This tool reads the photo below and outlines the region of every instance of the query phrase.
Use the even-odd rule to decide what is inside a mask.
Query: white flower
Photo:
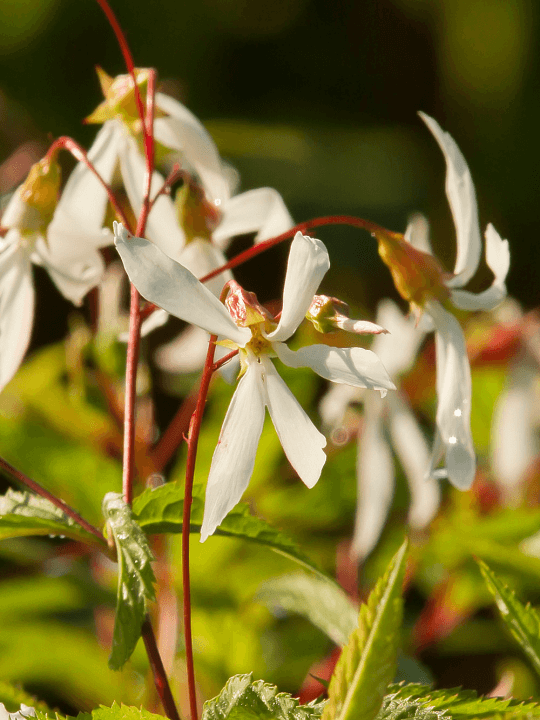
[[[392,448],[400,462],[408,482],[411,497],[408,521],[412,528],[422,529],[431,521],[439,505],[440,495],[438,484],[425,476],[431,460],[428,445],[404,395],[398,391],[383,399],[359,389],[345,386],[332,386],[321,402],[320,411],[324,422],[339,436],[348,406],[360,401],[364,404],[363,422],[358,434],[357,476],[358,484],[358,498],[352,550],[356,558],[361,559],[369,554],[379,539],[394,493],[395,475]],[[393,301],[385,300],[380,303],[376,322],[390,331],[388,335],[377,335],[371,347],[394,381],[411,367],[424,336],[423,332],[416,327],[413,318],[405,318]]]
[[[468,489],[474,480],[476,463],[470,425],[471,399],[471,377],[464,336],[458,321],[436,298],[425,301],[424,310],[431,319],[436,333],[436,352],[438,405],[436,419],[437,427],[430,473],[436,477],[446,477],[459,489]],[[445,157],[447,167],[446,191],[456,229],[457,243],[457,255],[453,276],[445,281],[451,303],[457,308],[469,310],[491,310],[506,297],[505,281],[509,266],[509,253],[508,242],[502,239],[490,223],[486,230],[486,261],[495,276],[490,288],[477,294],[462,289],[475,274],[481,257],[482,248],[475,191],[469,169],[461,152],[452,137],[442,130],[435,120],[420,112],[422,118],[438,142]],[[442,459],[444,467],[436,469]],[[410,240],[414,245],[414,230]]]
[[[375,353],[359,348],[339,348],[315,345],[292,352],[285,343],[295,332],[308,311],[319,283],[329,267],[328,252],[320,241],[297,233],[291,246],[284,285],[282,313],[277,325],[251,294],[243,293],[239,287],[227,299],[228,312],[224,305],[184,267],[167,256],[155,245],[143,239],[132,237],[118,222],[115,226],[115,241],[129,277],[143,296],[175,316],[229,340],[230,345],[240,350],[243,373],[226,415],[209,474],[201,539],[205,540],[241,498],[252,474],[256,451],[267,407],[285,452],[292,466],[307,486],[311,487],[317,482],[326,458],[323,448],[326,442],[279,376],[270,357],[277,357],[289,367],[310,367],[321,376],[334,382],[384,391],[395,388]]]
[[[29,343],[34,313],[34,294],[31,263],[44,266],[62,294],[78,306],[89,290],[99,283],[104,267],[98,248],[110,244],[110,232],[102,230],[100,216],[81,216],[78,189],[70,176],[50,222],[43,216],[44,206],[40,209],[28,194],[39,198],[44,176],[38,173],[37,179],[29,180],[14,192],[2,218],[2,225],[9,230],[0,242],[0,390],[10,381],[21,363]],[[46,160],[33,167],[46,167]]]
[[[0,702],[0,720],[25,720],[25,718],[33,718],[36,716],[36,712],[35,708],[22,704],[20,706],[20,710],[15,712],[11,713],[6,709],[4,704]]]

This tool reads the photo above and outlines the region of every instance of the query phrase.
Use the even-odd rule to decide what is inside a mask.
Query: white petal
[[[409,485],[411,496],[411,503],[408,515],[409,524],[414,528],[424,528],[433,518],[438,508],[440,501],[440,491],[438,483],[432,478],[426,477],[430,464],[430,454],[426,440],[412,412],[399,393],[393,393],[388,396],[389,422],[390,430],[393,446],[404,470]]]
[[[470,172],[466,162],[459,148],[451,136],[441,128],[434,119],[423,113],[418,113],[436,139],[445,157],[447,167],[446,184],[446,192],[451,209],[456,229],[457,241],[457,254],[454,272],[455,277],[447,284],[451,287],[462,287],[472,278],[476,271],[480,260],[481,252],[481,239],[475,190]]]
[[[221,205],[229,199],[229,189],[218,151],[211,137],[200,122],[188,109],[172,98],[161,93],[156,93],[156,106],[168,113],[169,117],[156,119],[154,125],[155,139],[167,147],[180,151],[188,164],[197,172],[206,191],[211,201]]]
[[[165,311],[160,309],[154,311],[151,315],[142,322],[141,327],[140,333],[141,337],[145,337],[154,330],[165,325],[169,318],[169,314]]]
[[[492,466],[496,480],[509,500],[514,501],[519,498],[519,483],[524,480],[526,472],[538,453],[538,442],[536,430],[534,426],[534,411],[537,400],[534,390],[537,376],[537,369],[521,362],[510,374],[507,386],[499,397],[495,408],[492,426],[491,443]]]
[[[228,246],[228,241],[232,238],[239,235],[253,232],[257,232],[255,242],[260,242],[282,233],[291,228],[294,223],[281,196],[274,188],[260,188],[248,191],[231,198],[222,208],[223,216],[218,228],[213,232],[213,241],[224,249]]]
[[[323,422],[323,426],[327,429],[334,430],[340,427],[343,423],[346,411],[349,405],[354,402],[358,402],[364,398],[363,391],[348,385],[340,384],[332,384],[328,389],[319,404],[319,413]]]
[[[28,346],[31,334],[34,309],[34,292],[32,280],[30,261],[26,252],[20,249],[15,245],[11,245],[3,250],[0,254],[0,391],[13,377],[20,365]]]
[[[394,466],[390,449],[383,432],[381,417],[381,400],[376,397],[366,398],[364,427],[359,441],[357,463],[358,496],[352,550],[354,557],[359,560],[367,556],[375,546],[380,536],[392,499],[394,488]]]
[[[70,251],[65,243],[50,243],[49,248],[41,238],[36,245],[36,250],[32,257],[33,261],[39,260],[39,264],[45,267],[60,292],[75,305],[80,305],[86,294],[101,281],[105,268],[103,258],[98,250],[93,249],[91,245],[83,246],[74,243]]]
[[[434,320],[437,334],[437,379],[438,405],[436,419],[440,439],[444,446],[446,458],[446,469],[450,482],[458,488],[464,490],[470,488],[475,476],[476,462],[470,426],[471,398],[471,380],[470,369],[463,332],[456,318],[445,310],[437,301],[431,301],[426,304],[426,309]]]
[[[285,341],[294,333],[305,316],[322,279],[330,267],[330,263],[327,249],[320,240],[303,235],[298,231],[291,245],[288,261],[283,294],[283,304],[281,316],[278,326],[274,332],[268,335],[269,340]]]
[[[306,486],[310,488],[314,486],[319,478],[326,459],[323,449],[326,445],[326,438],[316,428],[287,386],[277,372],[271,360],[266,357],[260,357],[263,370],[262,376],[265,395],[265,402],[284,451],[290,463]]]
[[[179,224],[173,201],[168,196],[162,195],[154,204],[148,217],[145,235],[170,257],[177,260],[185,244],[185,236]],[[145,183],[146,165],[145,159],[138,150],[135,141],[130,138],[123,147],[120,153],[120,165],[125,188],[131,205],[137,218],[141,210]],[[154,172],[152,177],[151,192],[152,199],[162,187],[165,179],[158,172]]]
[[[281,361],[287,366],[296,368],[309,367],[321,376],[333,382],[346,384],[362,388],[368,388],[385,392],[390,389],[395,391],[395,386],[378,357],[371,351],[357,347],[349,348],[338,348],[325,345],[315,345],[304,347],[297,351],[290,350],[285,344],[275,342],[272,346]]]
[[[222,335],[243,347],[252,335],[250,329],[237,327],[223,304],[184,267],[167,256],[154,244],[144,239],[131,236],[120,223],[115,223],[115,243],[130,279],[142,296],[178,318],[199,326],[212,334]]]
[[[420,213],[416,213],[411,216],[404,234],[405,239],[416,249],[429,254],[433,254],[429,238],[429,223],[426,217]]]
[[[412,316],[405,317],[396,304],[388,298],[379,302],[376,321],[390,332],[386,335],[380,335],[376,337],[372,345],[372,350],[379,358],[391,377],[395,376],[406,371],[412,366],[425,335],[420,329],[416,327],[415,320]]]
[[[451,296],[452,301],[455,306],[466,310],[490,310],[496,307],[506,296],[507,292],[505,282],[510,263],[510,257],[508,241],[501,238],[493,226],[489,224],[485,232],[486,244],[486,262],[494,274],[494,279],[491,287],[480,293],[475,293],[459,290],[452,291]]]
[[[196,326],[190,326],[180,333],[175,339],[159,348],[156,354],[156,362],[158,366],[162,370],[169,373],[188,373],[195,372],[201,369],[204,363],[207,353],[208,348],[209,336],[207,332]]]
[[[103,225],[108,199],[107,193],[97,179],[84,163],[79,162],[71,174],[63,191],[59,206],[74,220],[87,229],[94,229],[99,228]],[[117,161],[119,149],[124,141],[123,130],[119,122],[113,121],[107,121],[98,133],[94,142],[88,153],[88,157],[105,182],[110,184]]]
[[[196,238],[188,243],[180,255],[178,261],[194,274],[197,278],[201,278],[217,268],[224,265],[227,261],[221,249],[220,249],[208,241],[200,238]],[[226,270],[204,284],[216,297],[220,297],[224,284],[233,278],[231,270]]]
[[[201,530],[201,542],[205,541],[215,530],[227,514],[240,500],[250,480],[253,470],[257,448],[263,426],[265,410],[264,406],[261,373],[258,363],[254,362],[249,364],[246,372],[240,381],[229,406],[212,460],[207,486],[203,523]]]

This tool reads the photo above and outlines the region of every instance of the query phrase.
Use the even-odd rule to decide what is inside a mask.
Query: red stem
[[[95,527],[82,518],[75,510],[40,485],[12,466],[0,456],[0,466],[5,472],[37,494],[46,499],[71,518],[81,527],[99,540],[101,544],[106,545],[106,542],[101,532]]]
[[[176,707],[157,645],[155,635],[148,616],[147,616],[143,623],[141,632],[155,681],[156,688],[168,718],[171,720],[181,720]]]
[[[188,441],[188,449],[186,463],[185,493],[184,498],[182,528],[182,569],[184,629],[189,696],[191,716],[191,720],[198,720],[196,697],[195,678],[193,662],[193,654],[191,624],[191,604],[189,555],[190,521],[194,475],[198,441],[203,414],[209,387],[213,372],[213,361],[217,336],[212,335],[210,341],[202,376],[196,408],[192,418]]]
[[[231,269],[241,264],[274,246],[294,236],[298,231],[302,232],[322,226],[344,224],[363,229],[373,234],[380,230],[385,229],[375,223],[351,216],[325,216],[300,223],[289,230],[274,238],[257,244],[241,253],[225,264],[199,279],[201,283],[206,282],[220,274],[226,270]]]

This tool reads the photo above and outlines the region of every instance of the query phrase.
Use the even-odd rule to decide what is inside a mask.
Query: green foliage
[[[167,720],[162,716],[148,711],[141,708],[133,707],[121,704],[119,706],[116,702],[110,707],[101,706],[95,709],[90,713],[79,713],[75,720]],[[36,713],[37,720],[67,720],[69,719],[57,714],[48,713],[40,711]]]
[[[380,579],[365,604],[361,606],[357,629],[353,632],[347,646],[343,649],[330,683],[328,701],[323,714],[323,720],[372,720],[377,715],[387,688],[395,675],[403,609],[403,602],[401,593],[406,561],[408,543],[404,542],[392,560],[385,575]]]
[[[301,573],[294,573],[275,578],[263,583],[256,597],[270,607],[279,606],[290,612],[297,613],[304,616],[338,645],[344,646],[357,625],[358,611],[354,604],[342,589],[334,583],[323,578]]]
[[[220,694],[215,698],[205,703],[201,720],[269,720],[318,720],[321,716],[324,703],[320,702],[315,702],[305,705],[300,705],[298,700],[285,693],[278,693],[276,686],[265,683],[261,680],[252,682],[252,674],[242,674],[230,678]]]
[[[0,496],[0,539],[32,535],[51,535],[70,538],[95,545],[97,539],[82,528],[72,519],[49,501],[39,496],[26,492],[20,492],[8,488],[7,494]]]
[[[535,718],[540,716],[540,705],[536,703],[524,703],[510,699],[479,697],[473,690],[463,690],[458,688],[432,691],[432,686],[412,684],[401,686],[394,685],[389,688],[390,692],[386,695],[376,720],[438,720],[449,718],[455,720],[471,720],[475,718]]]
[[[155,599],[153,584],[155,580],[151,564],[153,558],[145,535],[134,519],[132,511],[119,494],[109,493],[104,497],[103,508],[105,517],[116,546],[118,562],[118,580],[116,614],[111,655],[109,659],[110,669],[120,669],[130,657],[140,636],[142,623],[146,614],[147,602]]]
[[[285,535],[251,513],[247,505],[241,502],[228,514],[216,531],[216,535],[239,538],[265,546],[319,573],[321,572],[313,562]],[[135,499],[133,506],[133,512],[139,524],[148,534],[157,533],[181,533],[184,495],[184,485],[178,482],[172,482],[154,489],[148,489]],[[190,532],[199,532],[202,524],[204,508],[204,488],[197,484],[193,489],[193,502],[191,510]]]
[[[501,615],[504,621],[519,644],[533,665],[536,671],[540,674],[540,614],[529,605],[525,606],[516,598],[515,593],[506,586],[485,563],[479,560],[479,566],[488,588],[494,598]]]
[[[46,704],[38,700],[34,697],[17,686],[6,682],[0,681],[0,702],[4,705],[8,712],[17,712],[20,708],[21,704],[31,706],[44,712],[48,710]]]

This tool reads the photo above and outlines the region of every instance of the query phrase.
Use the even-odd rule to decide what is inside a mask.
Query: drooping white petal
[[[207,332],[196,326],[189,326],[170,342],[160,347],[155,356],[156,362],[160,369],[169,373],[189,373],[198,371],[203,365],[207,354],[209,337]]]
[[[232,197],[222,208],[223,215],[220,224],[213,234],[213,241],[223,249],[227,247],[231,238],[246,233],[257,232],[255,243],[260,242],[282,233],[289,229],[293,226],[293,221],[280,194],[274,189],[266,187],[248,191]]]
[[[31,334],[34,309],[34,292],[32,280],[30,260],[26,251],[15,244],[6,245],[0,255],[0,392],[13,377],[20,365],[28,347]]]
[[[367,396],[365,406],[365,421],[358,448],[357,465],[358,496],[352,550],[353,556],[359,560],[365,558],[375,546],[380,536],[392,499],[394,487],[394,464],[389,446],[383,432],[381,413],[382,407],[380,398]]]
[[[456,229],[457,243],[457,254],[454,272],[455,276],[448,283],[449,287],[462,287],[471,279],[477,270],[481,255],[481,238],[479,225],[477,204],[474,186],[468,166],[459,148],[451,136],[441,128],[435,120],[424,113],[418,113],[437,141],[445,157],[447,167],[446,182],[446,192],[452,213]]]
[[[451,295],[452,302],[456,307],[467,310],[490,310],[496,307],[505,298],[507,293],[505,283],[510,263],[510,257],[508,241],[501,238],[493,226],[489,224],[485,232],[486,244],[486,260],[489,267],[495,275],[492,285],[482,292],[476,293],[460,290],[452,290]]]
[[[187,244],[178,259],[178,261],[192,272],[197,278],[201,278],[217,268],[224,265],[227,261],[221,249],[217,247],[210,242],[200,238],[196,238]],[[220,297],[224,284],[233,278],[231,270],[226,270],[203,284],[217,297]]]
[[[534,390],[537,377],[537,369],[525,363],[521,363],[510,372],[506,387],[499,397],[495,409],[491,437],[491,452],[494,477],[509,501],[519,500],[519,487],[538,452],[538,441],[534,418],[534,408],[538,401]]]
[[[358,334],[368,334],[375,335],[386,334],[390,331],[380,325],[369,321],[361,320],[355,320],[355,319],[342,316],[338,316],[335,322],[335,326],[347,332]]]
[[[291,245],[288,261],[283,294],[283,306],[280,320],[277,329],[267,336],[270,340],[283,342],[292,336],[305,316],[311,304],[315,293],[322,279],[330,267],[330,263],[327,249],[320,240],[303,235],[298,231]]]
[[[71,174],[63,191],[60,202],[69,217],[79,223],[81,228],[92,229],[100,228],[103,224],[108,198],[106,191],[94,175],[83,162],[79,162]],[[117,161],[119,151],[125,141],[123,127],[115,120],[106,122],[98,133],[94,142],[88,153],[88,158],[106,183],[110,184]]]
[[[302,348],[297,351],[290,350],[284,343],[273,343],[272,347],[281,361],[286,365],[294,368],[309,367],[321,376],[333,382],[346,384],[357,387],[378,390],[385,394],[387,390],[394,390],[395,386],[378,357],[371,351],[359,347],[345,348],[338,348],[325,345],[313,345]]]
[[[229,199],[229,188],[218,151],[211,137],[201,123],[188,109],[172,98],[162,93],[156,93],[156,106],[167,113],[170,117],[156,118],[154,125],[155,139],[167,147],[180,151],[188,164],[197,172],[206,191],[211,201],[220,206]]]
[[[420,213],[416,213],[411,216],[404,234],[405,239],[416,249],[429,254],[433,254],[429,237],[429,223],[426,217]]]
[[[326,438],[316,428],[287,386],[277,372],[272,362],[268,357],[262,356],[260,360],[265,402],[284,451],[290,463],[306,486],[310,488],[315,485],[319,478],[327,456],[322,449],[326,446]]]
[[[433,518],[438,508],[440,501],[440,489],[436,480],[426,476],[430,465],[430,454],[426,440],[412,412],[399,393],[393,393],[388,396],[388,417],[391,436],[394,448],[406,475],[411,495],[411,502],[408,517],[409,524],[414,528],[424,528]]]
[[[154,204],[148,216],[145,235],[170,257],[177,260],[185,245],[185,236],[179,224],[173,201],[167,196],[161,195]],[[145,184],[146,164],[145,158],[141,155],[134,140],[130,138],[123,146],[119,155],[121,172],[127,195],[136,217],[138,217],[141,210]],[[163,186],[164,177],[154,170],[152,178],[151,192],[152,199]]]
[[[390,332],[386,335],[380,335],[376,337],[372,345],[372,350],[379,358],[391,377],[395,376],[406,371],[412,366],[425,335],[416,325],[415,320],[412,316],[406,317],[395,303],[387,298],[379,302],[376,321]]]
[[[322,398],[319,404],[319,411],[323,424],[324,428],[331,431],[335,430],[342,425],[348,407],[351,403],[360,401],[363,397],[362,390],[348,385],[340,384],[332,384]]]
[[[251,331],[236,325],[222,303],[184,267],[170,258],[155,245],[147,240],[131,236],[121,224],[115,223],[115,242],[128,276],[142,296],[178,318],[199,326],[212,334],[222,335],[243,347],[251,336]]]
[[[253,470],[258,443],[263,428],[265,409],[260,365],[256,361],[249,364],[246,372],[240,381],[229,406],[212,460],[207,486],[203,522],[201,530],[201,542],[205,541],[215,530],[227,514],[240,500],[250,480]]]
[[[445,451],[445,464],[449,481],[458,488],[464,490],[470,488],[475,476],[476,462],[470,426],[471,398],[471,380],[470,369],[463,332],[456,318],[445,310],[437,301],[429,301],[426,305],[426,310],[434,320],[436,329],[438,407],[436,417],[437,429]]]

